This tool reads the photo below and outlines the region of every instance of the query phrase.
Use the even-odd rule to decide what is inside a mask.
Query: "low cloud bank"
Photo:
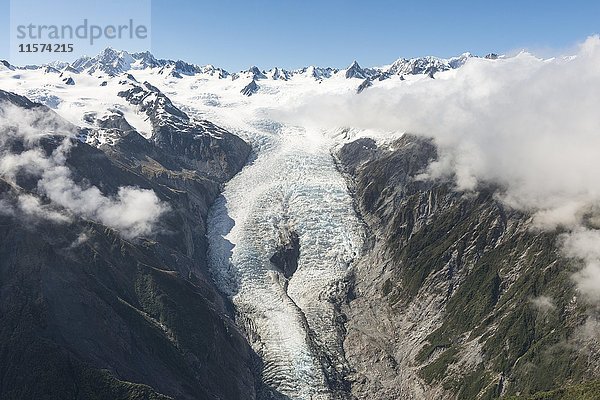
[[[586,267],[575,278],[582,293],[600,303],[600,235],[596,229],[600,228],[600,87],[600,37],[594,36],[582,43],[574,56],[543,60],[527,53],[500,60],[470,59],[461,69],[436,75],[436,79],[427,79],[416,82],[403,82],[401,87],[390,89],[371,87],[359,95],[353,94],[309,97],[279,113],[277,117],[293,123],[329,128],[348,126],[368,130],[408,132],[434,138],[439,148],[439,160],[431,164],[426,174],[430,178],[453,176],[458,190],[473,190],[482,182],[494,183],[504,188],[501,198],[506,205],[532,213],[534,227],[545,230],[563,227],[571,232],[564,241],[565,256],[586,260]]]

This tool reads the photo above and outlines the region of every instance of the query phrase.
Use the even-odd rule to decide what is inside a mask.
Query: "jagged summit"
[[[85,72],[91,74],[98,72],[104,73],[110,76],[115,76],[133,70],[142,70],[146,69],[159,68],[159,73],[166,76],[179,77],[183,75],[189,76],[193,76],[197,74],[206,74],[220,78],[225,78],[231,75],[226,70],[210,65],[200,66],[181,60],[157,59],[150,51],[131,53],[124,51],[119,51],[108,47],[95,57],[84,56],[79,58],[71,64],[67,64],[61,68],[69,67],[79,73]]]
[[[371,80],[367,78],[361,83],[357,89],[357,94],[359,94],[365,90],[367,88],[372,86],[373,84]]]
[[[135,60],[127,51],[118,51],[112,48],[108,47],[95,57],[84,56],[72,63],[72,67],[80,72],[86,71],[87,73],[92,74],[99,72],[105,73],[110,76],[115,76],[131,69],[131,67]]]
[[[283,80],[287,81],[290,77],[290,73],[287,71],[283,69],[276,67],[275,67],[268,72],[268,77],[274,80]]]
[[[329,78],[339,71],[333,68],[328,67],[326,68],[314,66],[304,67],[304,68],[293,71],[292,74],[297,75],[306,75],[318,80]]]
[[[267,79],[267,76],[256,66],[252,66],[247,70],[242,72],[241,74],[249,74],[252,79],[254,80]]]
[[[218,78],[223,79],[229,77],[231,74],[227,71],[226,70],[219,67],[217,67],[211,64],[206,64],[208,65],[201,66],[197,66],[198,72],[202,74],[213,76],[217,76]]]
[[[362,69],[356,60],[353,61],[353,62],[348,68],[345,73],[345,76],[347,79],[352,78],[356,78],[363,79],[367,78],[367,74],[365,70]]]
[[[475,57],[470,53],[464,53],[457,57],[446,59],[430,56],[420,57],[407,59],[405,58],[400,58],[384,71],[392,75],[408,75],[425,74],[432,75],[438,72],[459,68],[461,66],[470,58]]]
[[[136,60],[135,65],[140,69],[159,67],[164,66],[164,60],[159,60],[154,57],[155,56],[148,51],[140,52],[131,54],[132,58]]]

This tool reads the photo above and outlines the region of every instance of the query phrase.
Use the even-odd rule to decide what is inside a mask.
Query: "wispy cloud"
[[[551,298],[547,296],[539,296],[531,299],[532,306],[542,314],[545,314],[555,309],[556,307],[553,302]]]

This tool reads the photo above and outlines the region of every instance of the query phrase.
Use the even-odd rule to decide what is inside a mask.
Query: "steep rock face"
[[[245,71],[246,73],[250,74],[254,81],[255,80],[265,79],[267,78],[265,74],[257,67],[256,66],[252,66],[249,70]]]
[[[238,333],[233,323],[222,316],[218,296],[206,281],[187,281],[172,266],[162,261],[163,256],[146,241],[135,245],[122,240],[107,228],[82,221],[72,225],[39,225],[34,228],[24,221],[2,215],[0,233],[3,242],[0,246],[2,290],[1,304],[2,320],[2,399],[136,398],[136,393],[161,398],[166,396],[183,399],[236,398],[252,393],[254,385],[250,371],[251,355],[242,336]],[[87,242],[73,249],[83,231]]]
[[[193,121],[188,115],[173,104],[169,98],[146,81],[143,85],[132,84],[132,88],[119,93],[119,95],[148,115],[153,127],[152,141],[176,162],[188,169],[196,171],[217,181],[224,181],[230,178],[243,167],[251,150],[250,146],[238,137],[206,120]]]
[[[105,73],[110,76],[115,76],[130,69],[131,65],[134,61],[130,54],[124,51],[118,51],[111,48],[105,48],[100,54],[93,58],[83,57],[75,61],[72,65],[74,69],[80,72],[86,70],[90,74],[98,72]]]
[[[508,394],[526,394],[558,387],[567,382],[577,382],[599,376],[597,339],[585,335],[584,323],[590,310],[578,301],[571,278],[575,267],[560,257],[556,246],[557,234],[532,231],[528,216],[509,209],[495,199],[497,188],[483,187],[476,193],[457,193],[450,182],[421,180],[416,178],[436,156],[436,148],[430,141],[406,135],[394,143],[380,148],[371,139],[361,139],[344,146],[338,153],[339,161],[349,180],[349,186],[355,195],[358,209],[371,233],[370,248],[354,269],[352,299],[343,309],[347,316],[345,348],[347,358],[354,370],[352,391],[359,398],[398,399],[442,398],[494,398]]]
[[[348,68],[345,73],[346,80],[347,79],[353,78],[366,79],[368,75],[368,73],[362,68],[361,68],[357,61],[354,61]]]
[[[289,80],[290,76],[289,72],[283,69],[276,67],[269,71],[269,76],[274,80],[281,80],[285,81]]]
[[[187,163],[133,131],[122,132],[117,144],[98,149],[71,138],[71,148],[64,162],[74,182],[84,187],[96,186],[104,196],[115,196],[121,186],[131,186],[151,190],[171,209],[161,219],[158,231],[150,237],[126,239],[113,229],[53,204],[39,192],[38,177],[20,173],[15,179],[0,175],[0,399],[42,398],[47,399],[97,398],[102,399],[234,399],[255,397],[255,356],[231,319],[228,305],[216,290],[206,271],[206,219],[208,208],[218,194],[220,182],[211,179],[206,172],[186,169]],[[31,149],[50,155],[66,138],[47,134],[30,143],[2,131],[2,151],[18,154]],[[22,195],[33,195],[43,205],[66,217],[56,221],[24,212],[19,202]],[[0,108],[8,103],[24,109],[37,110],[42,116],[53,112],[23,97],[0,91]],[[110,121],[112,127],[129,127],[122,121]],[[46,126],[48,131],[60,131],[52,126]],[[245,159],[235,161],[241,165]]]
[[[140,52],[131,54],[132,58],[139,62],[138,68],[150,68],[159,67],[164,65],[164,60],[158,60],[148,51]]]
[[[242,94],[249,97],[258,92],[259,88],[257,84],[255,79],[253,79],[250,83],[243,88],[240,92]]]
[[[373,85],[372,81],[369,79],[365,79],[359,86],[357,89],[357,94],[359,94],[365,90]]]
[[[280,233],[277,250],[269,260],[284,274],[285,278],[290,279],[296,271],[298,266],[298,259],[300,255],[300,239],[297,233],[294,231],[287,230]]]

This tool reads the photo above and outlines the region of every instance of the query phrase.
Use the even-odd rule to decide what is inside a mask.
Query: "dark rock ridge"
[[[371,233],[369,249],[353,270],[350,302],[341,309],[347,318],[344,351],[354,373],[350,375],[353,394],[358,398],[397,399],[441,398],[458,399],[493,398],[517,394],[526,395],[600,377],[600,348],[595,335],[586,334],[585,323],[594,313],[577,295],[571,276],[578,266],[560,257],[556,244],[558,233],[544,233],[530,229],[530,216],[505,207],[495,196],[502,188],[481,186],[476,193],[456,193],[452,181],[416,179],[437,156],[435,147],[430,140],[406,135],[392,144],[379,146],[371,139],[361,139],[344,146],[337,155],[342,169],[349,176],[349,187],[356,197],[357,208]],[[547,299],[541,307],[536,299]]]
[[[8,61],[4,60],[0,60],[0,65],[1,65],[5,68],[11,70],[15,70],[15,67],[11,65]]]
[[[57,69],[51,66],[46,66],[44,70],[45,73],[55,73],[60,74],[61,72]]]
[[[142,84],[130,83],[131,88],[117,94],[137,107],[148,116],[153,128],[152,141],[187,169],[198,171],[218,181],[225,181],[242,168],[250,152],[250,146],[238,137],[206,120],[192,120],[188,115],[173,104],[170,99],[158,89],[147,82]]]
[[[290,79],[290,74],[288,71],[275,67],[270,72],[270,74],[273,80],[282,80],[286,81]]]
[[[16,94],[11,92],[0,90],[0,105],[9,104],[13,105],[29,110],[36,109],[43,113],[49,112],[50,114],[51,110],[41,104],[33,102],[27,98]]]
[[[240,93],[246,96],[251,96],[259,91],[259,87],[254,79],[240,91]]]
[[[372,81],[368,78],[361,83],[357,89],[357,94],[359,94],[365,90],[367,88],[372,86],[373,85]]]
[[[0,399],[17,399],[254,399],[260,386],[254,372],[259,362],[233,321],[229,306],[217,291],[206,271],[206,218],[209,207],[219,193],[220,181],[211,176],[231,177],[245,161],[245,153],[229,153],[231,169],[223,170],[218,162],[213,172],[203,169],[189,169],[189,160],[179,159],[169,146],[161,146],[128,129],[114,145],[96,148],[73,139],[66,163],[75,182],[84,187],[94,185],[106,196],[114,196],[120,187],[129,186],[152,190],[171,210],[161,218],[155,234],[126,241],[117,231],[95,221],[83,218],[52,203],[39,192],[35,175],[20,174],[14,179],[0,175],[0,378]],[[1,131],[3,151],[19,154],[32,148],[49,155],[65,138],[47,134],[32,144]],[[58,222],[25,213],[18,204],[22,195],[33,195],[45,206],[69,218]],[[9,104],[59,117],[46,107],[14,94],[0,91],[0,107]],[[59,128],[49,125],[46,130],[58,133],[78,129],[63,121]],[[116,116],[102,122],[113,129],[128,126]],[[219,148],[221,141],[214,139],[211,154],[225,154],[226,148]],[[225,133],[216,131],[214,137],[221,137]]]
[[[290,279],[296,271],[298,266],[298,261],[300,254],[300,240],[298,234],[294,231],[287,229],[279,233],[280,234],[276,251],[270,259],[270,260],[283,274],[288,279]]]
[[[251,74],[253,80],[256,80],[267,79],[266,75],[257,67],[255,66],[253,66],[248,70],[244,72]]]
[[[71,66],[70,65],[66,65],[68,66],[65,66],[62,72],[63,73],[78,73],[78,71]]]

